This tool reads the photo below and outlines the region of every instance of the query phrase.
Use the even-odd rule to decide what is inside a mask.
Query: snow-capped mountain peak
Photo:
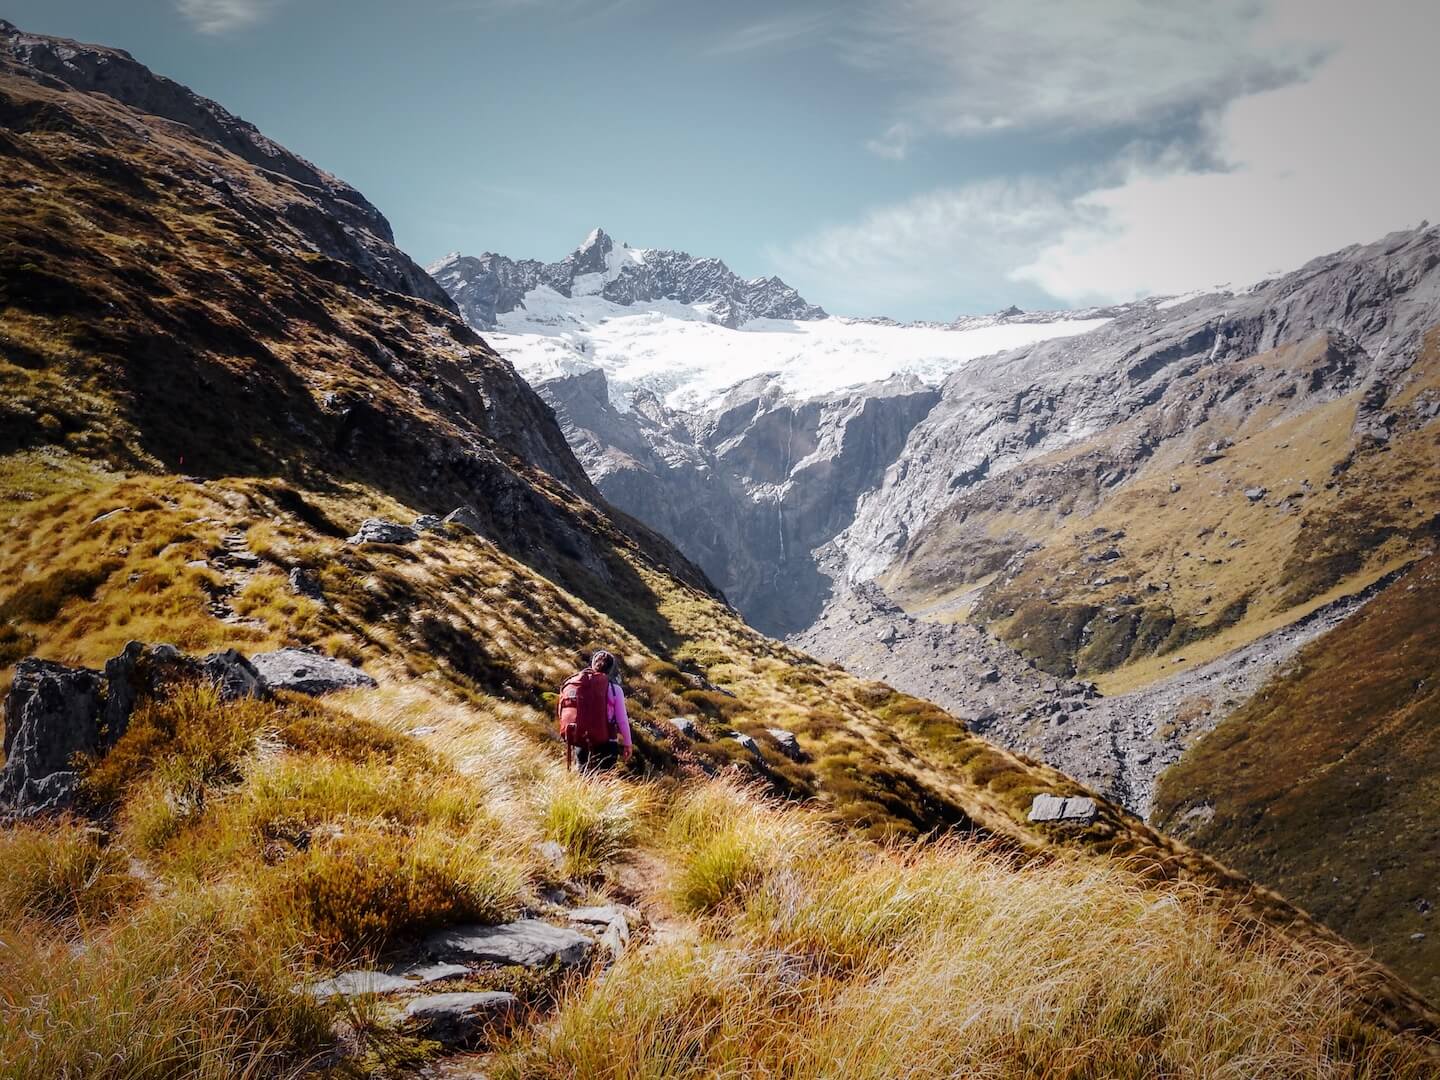
[[[616,242],[603,228],[594,228],[568,256],[554,263],[514,259],[488,252],[476,258],[454,253],[430,267],[430,272],[456,301],[468,321],[479,329],[495,329],[500,316],[527,306],[526,295],[544,286],[564,297],[599,296],[623,307],[664,301],[693,306],[711,320],[734,329],[758,317],[809,320],[826,318],[824,310],[808,302],[778,277],[742,279],[718,258],[697,258],[680,251],[633,248]]]
[[[1115,310],[1027,313],[1014,309],[992,315],[963,317],[951,323],[901,324],[889,319],[832,318],[777,276],[740,278],[719,258],[618,243],[602,228],[594,228],[574,250],[559,261],[518,260],[488,252],[478,257],[451,254],[429,269],[471,325],[482,331],[531,383],[597,370],[604,371],[614,404],[627,411],[643,393],[654,393],[671,409],[706,409],[737,383],[762,377],[781,390],[804,397],[908,374],[933,385],[976,357],[1090,329],[1114,316]]]

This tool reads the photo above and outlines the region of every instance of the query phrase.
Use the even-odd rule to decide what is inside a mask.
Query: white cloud
[[[875,211],[856,223],[825,228],[792,247],[769,252],[784,278],[829,307],[845,313],[874,314],[921,303],[958,305],[963,298],[995,309],[1010,303],[1013,289],[1008,276],[1075,219],[1074,195],[1060,182],[1022,179],[981,183],[930,193]]]
[[[777,16],[744,25],[721,38],[708,51],[713,54],[731,54],[776,49],[812,40],[823,30],[830,17],[827,11],[822,10]]]
[[[895,122],[880,137],[867,140],[864,145],[869,151],[881,157],[893,160],[903,160],[908,154],[913,134],[909,126],[903,122]]]
[[[199,32],[209,34],[222,34],[255,24],[266,18],[277,4],[279,0],[175,0],[178,12]]]
[[[1276,0],[1258,41],[1307,41],[1327,55],[1306,80],[1247,93],[1210,112],[1204,127],[1204,155],[1182,144],[1161,152],[1135,152],[1081,174],[984,182],[936,191],[872,212],[856,223],[821,230],[773,256],[820,303],[843,302],[859,312],[906,302],[954,307],[985,308],[1006,287],[1028,286],[1067,303],[1089,303],[1253,281],[1300,265],[1314,256],[1440,216],[1440,141],[1434,138],[1433,102],[1440,99],[1440,78],[1431,54],[1440,35],[1440,8],[1405,0],[1376,0],[1363,8],[1337,0]],[[874,288],[870,302],[856,284]]]
[[[1241,94],[1290,81],[1317,59],[1314,50],[1268,34],[1263,4],[1253,0],[1108,0],[1086,3],[1069,0],[876,0],[845,44],[845,55],[860,67],[896,82],[900,88],[897,121],[914,133],[960,135],[1016,129],[1099,129],[1161,123],[1177,115],[1212,107]]]
[[[1076,219],[1015,275],[1065,299],[1181,291],[1222,282],[1242,284],[1300,265],[1311,257],[1440,215],[1440,145],[1434,137],[1433,105],[1440,93],[1433,52],[1440,35],[1440,8],[1402,0],[1356,5],[1289,0],[1278,11],[1282,22],[1322,33],[1338,43],[1338,50],[1310,81],[1236,100],[1216,119],[1213,150],[1228,167],[1222,171],[1169,171],[1152,167],[1131,169],[1121,183],[1095,190],[1078,202]]]

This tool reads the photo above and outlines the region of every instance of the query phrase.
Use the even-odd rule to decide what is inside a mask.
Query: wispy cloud
[[[961,303],[962,297],[984,306],[1001,307],[1013,301],[1012,270],[1030,261],[1064,229],[1075,221],[1075,198],[1088,187],[1078,176],[1063,178],[1022,178],[986,181],[930,192],[872,211],[856,222],[823,228],[793,246],[769,252],[785,279],[822,297],[834,309],[859,314],[883,313],[898,305],[906,309]]]
[[[842,42],[843,54],[855,66],[897,86],[896,120],[915,137],[922,135],[961,136],[1004,130],[1064,131],[1163,126],[1181,116],[1219,107],[1234,98],[1296,80],[1319,60],[1319,50],[1270,34],[1265,4],[1252,0],[1214,0],[1199,6],[1188,0],[1110,0],[1081,5],[1068,0],[874,0]],[[877,139],[877,153],[893,143]]]
[[[902,160],[907,157],[912,137],[911,127],[904,122],[895,122],[881,136],[867,140],[865,144],[866,149],[880,157],[895,160]]]
[[[1403,0],[1376,0],[1362,9],[1337,0],[1274,0],[1272,32],[1327,45],[1327,58],[1305,78],[1280,87],[1255,88],[1215,109],[1204,128],[1204,153],[1190,143],[1137,144],[1121,158],[1056,176],[993,180],[937,190],[873,210],[851,223],[821,229],[771,256],[797,288],[829,305],[862,312],[891,304],[985,308],[1008,287],[1073,304],[1252,282],[1328,251],[1440,217],[1440,144],[1429,137],[1431,103],[1440,97],[1440,75],[1429,57],[1440,32],[1440,9]]]
[[[831,14],[826,9],[778,16],[749,23],[732,31],[714,43],[708,51],[716,55],[744,53],[766,50],[775,50],[813,41],[826,27],[831,20]]]
[[[268,17],[281,0],[175,0],[177,10],[198,32],[211,35],[220,35],[256,24]]]

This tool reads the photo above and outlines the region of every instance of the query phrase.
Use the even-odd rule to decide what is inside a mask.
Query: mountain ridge
[[[453,253],[426,268],[458,305],[468,322],[480,329],[495,329],[498,316],[523,307],[525,294],[543,286],[567,298],[577,295],[596,295],[625,307],[663,299],[703,308],[713,320],[732,329],[758,318],[810,320],[828,317],[822,309],[809,303],[777,277],[742,279],[717,258],[697,258],[678,250],[617,248],[612,238],[597,226],[570,255],[550,264],[531,259],[517,260],[487,251],[477,258]]]

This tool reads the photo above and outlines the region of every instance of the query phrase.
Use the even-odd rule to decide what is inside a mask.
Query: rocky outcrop
[[[808,320],[827,317],[822,309],[809,303],[778,277],[744,279],[733,273],[721,259],[694,257],[684,252],[617,247],[611,237],[597,227],[572,254],[555,263],[513,259],[489,252],[477,257],[452,254],[429,268],[431,274],[453,299],[466,321],[478,328],[495,328],[498,316],[524,306],[525,294],[544,286],[563,296],[592,295],[626,306],[666,300],[689,305],[703,305],[715,322],[734,328],[756,318]]]
[[[1033,822],[1058,822],[1088,824],[1094,820],[1098,811],[1097,803],[1093,798],[1081,796],[1062,797],[1046,794],[1036,794],[1027,818]]]
[[[30,813],[62,809],[72,802],[80,776],[74,769],[75,757],[97,753],[102,745],[101,712],[104,681],[98,672],[27,658],[17,665],[12,686],[4,704],[4,766],[0,773],[0,807]]]
[[[79,763],[105,755],[125,733],[138,703],[166,695],[185,682],[209,682],[223,700],[263,696],[274,688],[315,695],[339,689],[376,686],[374,679],[348,666],[307,651],[287,650],[255,656],[253,663],[233,648],[201,658],[187,655],[172,645],[129,642],[120,654],[106,662],[102,672],[30,658],[19,661],[5,705],[4,767],[0,769],[0,814],[23,816],[66,809],[74,803],[80,780]]]
[[[355,534],[346,539],[346,543],[356,545],[374,543],[403,545],[415,542],[419,539],[419,532],[413,527],[377,518],[367,518],[361,524]]]

